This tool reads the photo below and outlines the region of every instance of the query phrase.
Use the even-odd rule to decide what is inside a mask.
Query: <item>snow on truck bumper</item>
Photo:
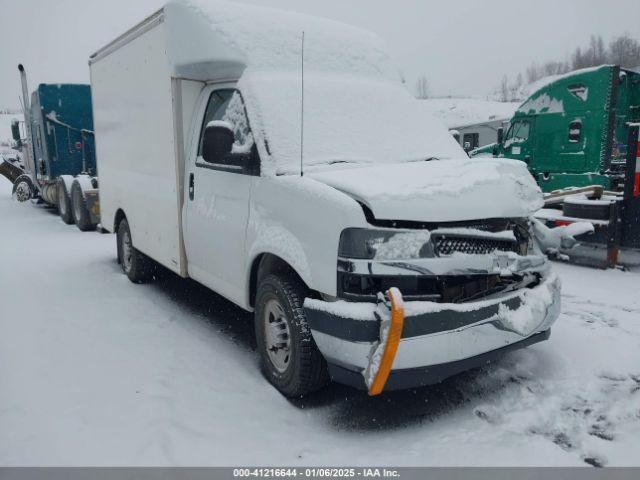
[[[560,313],[560,279],[553,273],[533,287],[474,302],[451,304],[418,301],[404,303],[404,320],[400,342],[384,390],[393,390],[433,384],[458,373],[484,364],[508,351],[524,347],[549,338],[551,326]],[[315,342],[327,360],[332,380],[367,390],[364,373],[371,361],[373,351],[380,340],[380,318],[377,304],[341,301],[329,302],[307,298],[304,307]]]

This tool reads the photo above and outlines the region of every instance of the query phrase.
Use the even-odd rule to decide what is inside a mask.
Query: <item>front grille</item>
[[[495,274],[459,275],[444,275],[440,276],[420,275],[364,275],[338,271],[338,297],[352,301],[376,301],[378,292],[384,292],[393,287],[399,288],[405,300],[410,301],[426,301],[450,303],[459,303],[473,300],[517,286],[521,283],[523,287],[535,280],[531,278],[525,281],[524,277],[516,275],[505,277]]]
[[[434,249],[436,256],[443,256],[450,255],[454,253],[477,254],[488,254],[497,250],[511,252],[518,252],[518,244],[514,241],[483,238],[445,235],[433,236]]]

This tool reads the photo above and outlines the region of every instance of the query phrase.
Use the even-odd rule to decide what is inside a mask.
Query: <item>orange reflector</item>
[[[373,396],[380,394],[383,390],[391,370],[401,338],[404,319],[404,315],[403,298],[398,288],[392,287],[386,293],[391,305],[391,317],[389,330],[378,370],[368,390],[368,395]]]

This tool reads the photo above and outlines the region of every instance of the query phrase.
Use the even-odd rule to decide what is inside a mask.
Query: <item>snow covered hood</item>
[[[491,159],[476,159],[451,160],[420,162],[334,170],[312,173],[308,176],[346,193],[370,208],[376,219],[442,222],[528,216],[543,206],[542,193],[523,162],[513,160]]]

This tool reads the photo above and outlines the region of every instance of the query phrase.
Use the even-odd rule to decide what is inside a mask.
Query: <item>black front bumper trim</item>
[[[431,385],[439,383],[447,378],[465,371],[488,364],[509,352],[520,349],[545,340],[550,337],[551,329],[533,335],[525,339],[479,355],[457,361],[422,367],[396,370],[392,370],[383,391],[401,390]],[[361,390],[367,390],[362,373],[334,363],[329,363],[329,372],[333,381],[354,387]]]

